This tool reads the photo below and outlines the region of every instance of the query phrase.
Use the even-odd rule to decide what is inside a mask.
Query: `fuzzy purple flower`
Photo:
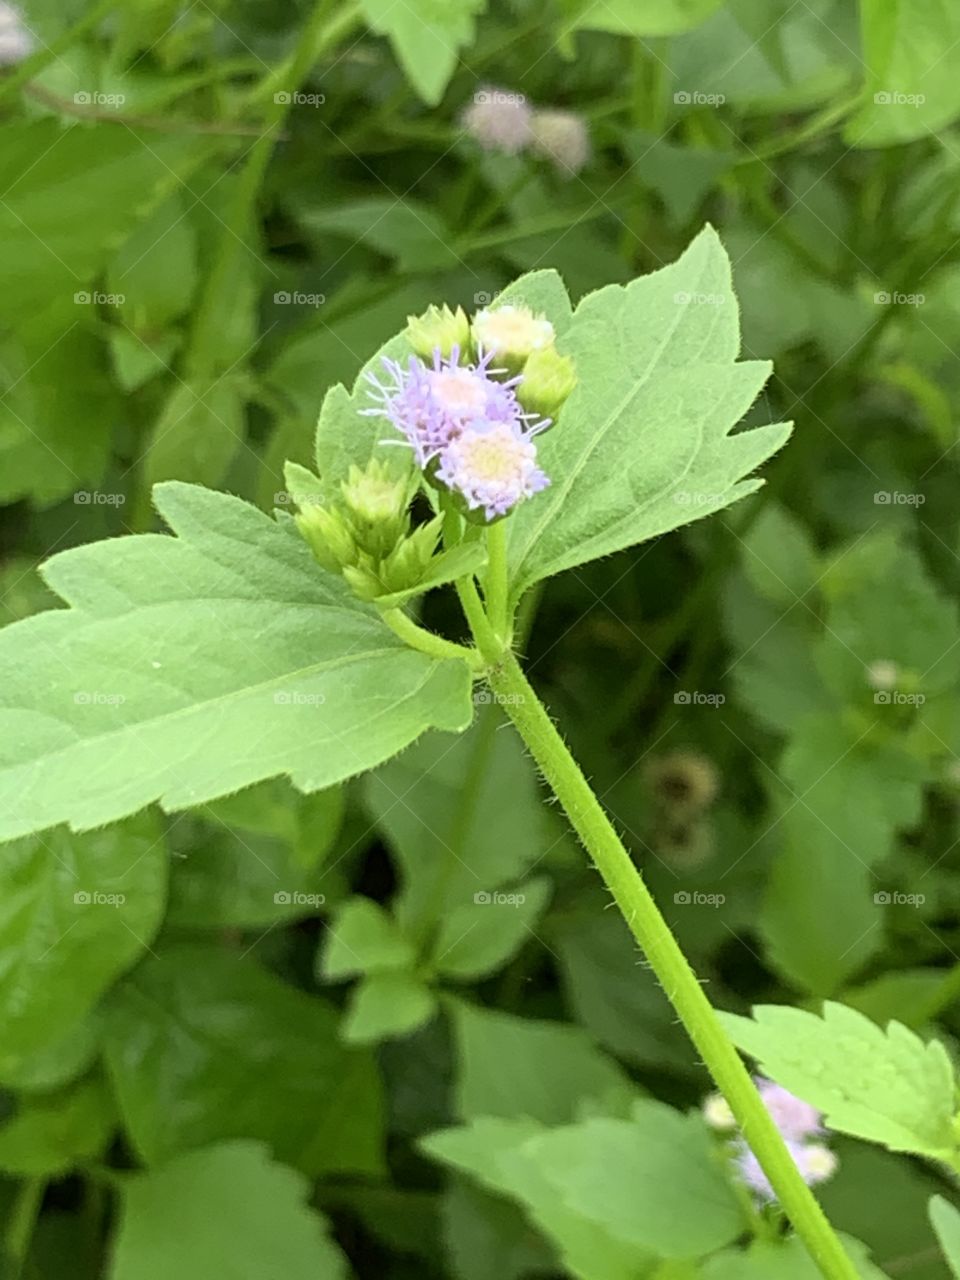
[[[785,1145],[803,1180],[810,1186],[818,1185],[831,1177],[836,1170],[838,1162],[834,1153],[822,1143],[809,1143],[787,1140]],[[772,1204],[776,1199],[776,1195],[756,1156],[746,1143],[740,1139],[733,1147],[734,1163],[739,1176],[761,1201]]]
[[[794,1095],[788,1090],[768,1079],[756,1076],[755,1081],[762,1100],[780,1132],[786,1140],[800,1142],[823,1133],[822,1112]]]
[[[470,510],[482,509],[488,520],[504,514],[520,501],[545,487],[550,482],[536,464],[536,449],[531,437],[551,424],[523,411],[514,390],[522,379],[497,380],[503,370],[491,369],[492,352],[481,356],[477,363],[460,365],[460,350],[455,347],[448,359],[435,350],[432,367],[412,356],[406,366],[384,357],[384,364],[393,381],[385,385],[368,373],[378,406],[360,412],[384,417],[400,432],[423,470],[435,462],[434,478],[462,496]]]

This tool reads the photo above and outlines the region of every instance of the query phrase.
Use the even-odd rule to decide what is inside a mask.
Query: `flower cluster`
[[[464,128],[485,149],[512,155],[528,150],[551,161],[561,173],[568,176],[579,172],[589,160],[591,151],[589,133],[583,118],[575,113],[551,109],[533,110],[523,95],[488,86],[478,91],[461,118]]]
[[[392,442],[407,444],[430,483],[459,496],[468,512],[480,512],[486,521],[493,521],[547,486],[550,481],[538,464],[534,437],[547,428],[575,383],[570,359],[555,352],[553,325],[526,307],[508,305],[479,312],[471,326],[463,312],[433,308],[420,318],[411,318],[408,336],[417,353],[404,363],[384,357],[387,381],[367,374],[377,405],[360,412],[384,417],[403,437]]]
[[[830,1178],[837,1169],[837,1157],[820,1139],[824,1134],[821,1112],[772,1081],[758,1077],[755,1081],[763,1103],[780,1132],[801,1176],[808,1185],[816,1185]],[[728,1103],[720,1094],[710,1094],[704,1102],[703,1113],[708,1124],[713,1128],[731,1135],[730,1152],[738,1175],[762,1203],[772,1203],[777,1197],[757,1158],[743,1137],[736,1130],[736,1122]]]

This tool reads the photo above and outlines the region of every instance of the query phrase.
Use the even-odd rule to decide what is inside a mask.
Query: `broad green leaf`
[[[865,76],[864,105],[846,128],[846,142],[862,146],[882,146],[901,143],[936,132],[960,114],[960,87],[948,52],[960,39],[960,13],[950,0],[861,0],[860,9]]]
[[[68,1083],[89,1070],[100,1051],[100,1020],[95,1011],[82,1021],[72,1024],[66,1032],[45,1044],[42,1048],[32,1052],[0,1051],[0,1082],[4,1087],[25,1092],[35,1091],[50,1091]]]
[[[342,205],[320,207],[303,212],[300,216],[308,231],[319,232],[326,240],[331,233],[347,236],[352,241],[360,240],[395,260],[400,272],[450,268],[457,264],[458,259],[450,243],[452,235],[432,208],[414,201],[398,199],[392,195],[374,195]]]
[[[455,1105],[457,1114],[466,1119],[482,1116],[533,1119],[550,1125],[572,1120],[586,1106],[622,1107],[634,1089],[617,1064],[594,1046],[585,1032],[573,1026],[517,1016],[456,1001],[451,1006],[459,1060]]]
[[[539,878],[524,883],[509,891],[480,895],[468,904],[455,908],[443,918],[434,946],[432,965],[443,976],[466,981],[484,978],[504,966],[529,939],[537,937],[535,928],[546,907],[553,886],[547,878]]]
[[[947,1160],[953,1158],[956,1142],[951,1122],[955,1111],[956,1080],[945,1046],[935,1040],[925,1044],[917,1035],[895,1021],[882,1030],[861,1013],[827,1001],[821,1017],[807,1011],[779,1006],[757,1006],[751,1018],[723,1014],[724,1025],[739,1048],[756,1059],[763,1073],[824,1112],[826,1126],[901,1151]]]
[[[563,0],[568,21],[574,24],[573,29],[588,29],[635,36],[662,36],[678,34],[700,23],[719,7],[723,0]]]
[[[351,597],[345,585],[319,570],[302,540],[237,498],[171,483],[156,490],[158,507],[178,536],[146,535],[98,543],[62,553],[47,564],[46,578],[74,607],[38,615],[0,631],[0,738],[4,743],[0,757],[0,837],[7,838],[65,821],[81,831],[127,815],[158,798],[168,811],[199,804],[285,772],[301,791],[315,791],[369,768],[401,749],[430,726],[463,730],[471,716],[469,669],[458,661],[435,661],[402,646],[375,613]]]
[[[386,911],[372,899],[356,896],[343,905],[338,914],[322,956],[320,972],[324,980],[333,981],[358,975],[413,968],[416,959],[415,950]]]
[[[747,578],[760,595],[783,607],[797,606],[802,612],[806,612],[806,606],[813,607],[816,601],[806,594],[814,589],[820,572],[817,554],[807,531],[798,519],[781,506],[767,504],[742,540],[743,564]]]
[[[78,1164],[100,1156],[109,1141],[115,1126],[115,1113],[108,1091],[100,1077],[92,1077],[54,1093],[28,1096],[20,1100],[16,1114],[0,1126],[0,1171],[23,1176],[60,1176]]]
[[[411,973],[400,971],[370,973],[360,981],[351,993],[341,1030],[342,1037],[346,1043],[358,1045],[374,1044],[384,1040],[408,1035],[429,1020],[435,1011],[436,1001],[428,986]]]
[[[148,949],[162,921],[166,896],[167,854],[157,822],[147,816],[79,836],[62,827],[4,845],[0,858],[0,1020],[3,1026],[3,1056],[15,1059],[41,1051],[58,1041],[81,1022],[106,989]]]
[[[371,29],[379,34],[387,35],[408,78],[420,97],[430,105],[437,105],[458,63],[458,51],[473,41],[476,16],[486,8],[486,0],[406,0],[399,5],[387,0],[362,0],[363,14]]]
[[[108,1280],[166,1280],[173,1275],[186,1280],[202,1280],[215,1274],[231,1280],[262,1280],[268,1276],[282,1276],[286,1280],[346,1280],[350,1272],[338,1247],[329,1239],[326,1220],[308,1206],[310,1186],[302,1176],[272,1160],[266,1148],[257,1143],[237,1141],[190,1152],[151,1172],[131,1176],[123,1185],[121,1211]]]
[[[120,306],[120,315],[135,333],[152,332],[164,328],[186,312],[191,305],[198,278],[197,236],[184,197],[175,192],[141,222],[126,240],[107,269],[107,292],[124,299]]]
[[[509,1120],[481,1117],[468,1126],[437,1132],[420,1143],[427,1154],[478,1180],[483,1187],[516,1200],[544,1234],[555,1243],[567,1270],[579,1280],[633,1280],[645,1274],[654,1260],[648,1252],[614,1238],[568,1203],[528,1152],[528,1145],[548,1130],[530,1120]]]
[[[459,1280],[521,1280],[531,1273],[549,1273],[556,1270],[558,1264],[553,1252],[531,1227],[515,1204],[464,1179],[454,1179],[443,1201],[444,1236],[451,1264]]]
[[[554,1130],[531,1140],[525,1149],[549,1183],[558,1189],[567,1204],[616,1239],[666,1258],[695,1258],[730,1243],[745,1229],[741,1206],[720,1162],[713,1158],[713,1140],[699,1114],[685,1116],[660,1102],[637,1100],[630,1120],[597,1117],[575,1125]]]
[[[375,1064],[367,1053],[345,1048],[337,1038],[338,1015],[329,1004],[293,988],[221,946],[185,944],[147,961],[114,992],[106,1005],[105,1056],[123,1119],[135,1149],[151,1165],[208,1142],[244,1137],[266,1140],[278,1157],[313,1176],[333,1170],[369,1173],[380,1170],[380,1086]]]
[[[960,1210],[939,1195],[931,1198],[929,1205],[930,1221],[954,1277],[960,1279]]]
[[[149,486],[168,480],[179,480],[214,486],[222,480],[233,458],[244,445],[245,429],[245,396],[246,386],[242,374],[224,376],[209,382],[190,384],[178,381],[157,420],[146,446],[144,465],[144,483]]]
[[[519,508],[509,522],[513,590],[518,595],[538,580],[666,532],[725,507],[761,485],[750,474],[785,442],[790,428],[782,424],[730,434],[759,393],[771,370],[765,362],[739,362],[739,324],[728,259],[715,232],[707,227],[677,262],[624,286],[610,285],[587,296],[558,336],[558,347],[575,358],[579,381],[556,426],[538,440],[539,457],[552,486]],[[526,294],[523,277],[503,297]]]
[[[549,845],[534,769],[514,730],[505,727],[499,709],[484,703],[472,729],[454,740],[434,733],[366,780],[365,799],[402,867],[404,887],[395,909],[403,928],[441,922],[448,912],[474,904],[478,895],[489,895],[506,883],[516,881],[547,852]]]

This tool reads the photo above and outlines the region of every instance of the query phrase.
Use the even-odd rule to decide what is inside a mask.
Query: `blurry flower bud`
[[[36,42],[32,34],[25,24],[19,9],[4,0],[0,0],[0,68],[14,66],[25,60],[35,50]]]
[[[647,780],[655,798],[665,810],[676,814],[697,812],[711,806],[719,789],[719,777],[716,767],[707,757],[691,752],[675,752],[652,761],[647,770]]]
[[[558,170],[567,176],[573,176],[581,170],[590,158],[591,148],[588,128],[582,117],[571,112],[552,110],[544,110],[535,112],[531,121],[532,149],[552,161]]]
[[[517,389],[517,397],[525,411],[555,420],[577,383],[574,362],[571,357],[562,355],[552,346],[533,351],[523,369],[522,380]]]
[[[353,535],[340,513],[315,505],[308,505],[299,511],[295,517],[295,522],[321,566],[331,572],[337,573],[357,559],[358,551]]]
[[[500,151],[509,154],[517,154],[527,145],[531,138],[530,122],[532,113],[523,95],[486,85],[476,92],[471,103],[464,112],[462,118],[463,127],[486,150]]]
[[[407,477],[398,478],[391,475],[386,465],[374,458],[362,469],[356,466],[350,466],[347,480],[341,484],[345,515],[359,547],[376,561],[389,554],[406,532],[409,524],[407,511],[412,497],[411,482]]]
[[[898,666],[894,661],[886,659],[880,659],[873,662],[867,667],[866,674],[867,683],[876,691],[891,691],[897,686],[899,674]]]

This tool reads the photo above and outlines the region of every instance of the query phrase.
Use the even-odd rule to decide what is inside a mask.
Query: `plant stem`
[[[11,1275],[12,1280],[19,1280],[28,1255],[36,1224],[40,1211],[46,1186],[46,1179],[38,1176],[25,1179],[15,1201],[5,1239],[6,1248],[12,1262]]]
[[[507,654],[486,673],[491,686],[520,733],[606,883],[626,921],[708,1069],[730,1105],[744,1135],[775,1190],[780,1204],[826,1280],[857,1280],[857,1272],[810,1189],[802,1179],[750,1077],[646,885],[580,769],[512,654]]]
[[[501,520],[490,525],[487,529],[488,564],[484,581],[484,592],[487,616],[495,634],[504,644],[508,642],[508,620],[507,526],[505,521]]]
[[[460,601],[471,630],[480,652],[489,663],[494,663],[503,649],[503,643],[498,639],[489,622],[473,578],[469,577],[457,580],[456,587]]]
[[[479,668],[480,659],[476,650],[438,636],[415,623],[400,607],[381,611],[381,616],[394,633],[412,647],[434,658],[466,660],[473,669]]]

